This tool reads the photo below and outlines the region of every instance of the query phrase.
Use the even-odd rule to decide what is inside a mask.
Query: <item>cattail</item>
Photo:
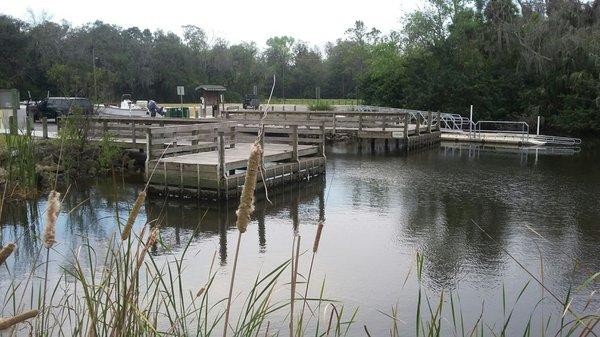
[[[150,234],[147,242],[140,254],[138,258],[137,265],[136,267],[139,271],[139,269],[143,263],[146,253],[156,242],[158,238],[159,232],[159,227],[157,226],[152,230]]]
[[[245,180],[240,199],[240,203],[236,213],[237,217],[236,226],[241,233],[244,233],[250,220],[250,216],[254,209],[254,192],[255,192],[257,176],[261,160],[262,148],[260,144],[256,143],[252,146],[248,162],[247,170]]]
[[[14,251],[16,247],[15,243],[11,242],[12,243],[9,243],[4,247],[0,250],[0,265],[2,265]]]
[[[34,317],[38,315],[38,310],[31,310],[26,312],[25,312],[12,317],[1,319],[0,320],[0,331],[3,330],[7,329],[13,326],[26,320]]]
[[[157,226],[152,230],[149,238],[147,244],[147,248],[148,248],[155,244],[158,238],[159,232],[159,227]]]
[[[313,253],[316,253],[318,250],[320,240],[323,227],[323,221],[320,221],[318,225],[317,231],[316,233],[315,240],[313,246]]]
[[[140,192],[137,198],[129,215],[128,220],[121,234],[121,239],[124,241],[128,239],[131,233],[132,226],[136,219],[138,215],[142,205],[144,203],[146,196],[146,190]]]
[[[60,210],[61,204],[60,197],[60,193],[54,190],[49,193],[47,204],[45,219],[44,244],[47,248],[51,248],[56,242],[56,223]]]
[[[202,296],[202,295],[204,292],[205,291],[205,287],[203,287],[199,289],[196,295],[196,297],[198,297]]]

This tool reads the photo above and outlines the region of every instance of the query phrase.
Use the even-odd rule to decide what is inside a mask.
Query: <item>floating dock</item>
[[[240,142],[236,140],[237,132],[234,122],[217,122],[208,124],[147,128],[146,151],[146,179],[153,192],[184,197],[197,197],[209,199],[226,199],[239,196],[244,182],[252,142]],[[278,137],[263,137],[262,173],[258,177],[257,188],[272,187],[292,181],[302,180],[325,172],[324,134],[306,133],[298,129],[297,125],[279,125]]]

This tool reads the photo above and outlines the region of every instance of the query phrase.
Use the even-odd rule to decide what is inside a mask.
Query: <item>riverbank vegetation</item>
[[[17,87],[24,98],[29,90],[34,98],[44,97],[48,90],[55,95],[86,96],[101,102],[118,101],[123,93],[132,93],[136,98],[178,103],[174,87],[183,84],[189,93],[202,82],[227,85],[226,101],[237,102],[257,84],[259,95],[269,93],[273,73],[278,77],[274,94],[280,98],[313,98],[318,86],[321,98],[360,100],[366,104],[466,114],[470,104],[474,105],[477,119],[501,119],[533,121],[538,114],[544,117],[545,126],[573,133],[600,132],[600,61],[600,3],[596,1],[564,0],[543,1],[479,0],[467,1],[429,0],[423,8],[407,15],[395,32],[383,33],[358,21],[342,37],[320,48],[288,36],[270,37],[263,51],[253,42],[232,44],[220,38],[210,40],[202,27],[184,26],[182,36],[160,30],[153,32],[136,28],[123,28],[99,21],[78,27],[63,22],[55,23],[34,15],[27,21],[0,15],[0,42],[4,47],[0,53],[0,87]],[[185,100],[198,103],[197,95],[186,95]]]
[[[37,197],[39,193],[54,188],[58,185],[66,185],[78,179],[95,177],[99,174],[110,174],[116,171],[136,170],[135,158],[131,157],[114,143],[114,138],[108,132],[100,139],[92,141],[87,133],[90,119],[76,114],[70,118],[64,119],[56,139],[44,139],[34,136],[29,132],[21,130],[16,134],[7,133],[0,135],[0,185],[4,191],[4,197],[8,199],[24,199]]]

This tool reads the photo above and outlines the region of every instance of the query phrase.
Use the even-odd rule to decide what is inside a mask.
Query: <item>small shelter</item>
[[[207,114],[207,107],[212,107],[212,113],[211,111],[213,117],[220,117],[221,113],[219,106],[223,101],[222,95],[226,90],[225,86],[217,85],[201,85],[195,88],[196,91],[200,91],[202,102],[202,113],[205,118]]]

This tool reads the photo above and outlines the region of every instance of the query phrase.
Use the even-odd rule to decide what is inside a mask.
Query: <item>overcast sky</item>
[[[29,9],[38,14],[44,11],[50,15],[53,21],[65,20],[75,25],[79,25],[99,20],[124,27],[136,26],[153,30],[160,29],[174,32],[181,35],[181,25],[192,24],[202,27],[210,38],[220,37],[234,43],[242,41],[255,41],[262,47],[268,37],[279,35],[289,35],[312,44],[321,46],[342,36],[345,30],[353,25],[355,20],[363,20],[369,28],[374,26],[384,32],[399,29],[402,17],[408,12],[423,6],[423,0],[373,0],[367,1],[345,0],[301,0],[293,1],[271,0],[216,0],[212,1],[200,0],[167,1],[153,0],[148,1],[126,0],[75,1],[71,0],[0,0],[0,12],[26,21],[30,21]]]

